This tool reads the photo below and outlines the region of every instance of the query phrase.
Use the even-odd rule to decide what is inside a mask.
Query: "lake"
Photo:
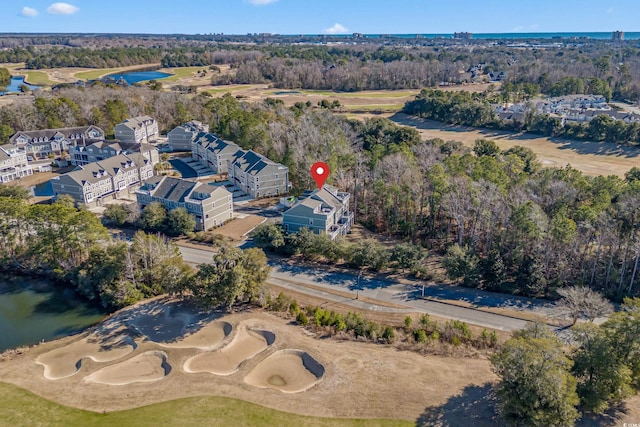
[[[115,74],[111,74],[105,77],[112,78],[116,80],[123,79],[130,85],[136,83],[151,80],[157,80],[165,78],[171,76],[172,74],[156,71],[134,71],[128,72]]]
[[[106,315],[95,308],[91,307],[71,290],[63,290],[55,289],[45,280],[18,277],[0,276],[0,352],[16,347],[36,344],[43,340],[47,341],[76,333],[81,331],[103,319]]]
[[[7,91],[3,92],[0,92],[0,95],[8,93],[16,92],[20,92],[20,85],[25,84],[33,90],[41,88],[38,86],[30,85],[25,83],[24,78],[23,76],[13,76],[10,83],[7,87]]]

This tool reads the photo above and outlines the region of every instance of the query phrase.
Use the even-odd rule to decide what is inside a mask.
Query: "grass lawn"
[[[304,90],[299,90],[299,92],[310,95],[318,95],[342,98],[402,98],[412,96],[418,94],[420,90],[406,91],[380,90],[378,91],[348,92],[325,91]]]
[[[157,80],[163,82],[175,82],[181,78],[187,77],[191,77],[195,76],[196,72],[204,69],[205,70],[209,71],[207,66],[202,66],[198,67],[188,67],[172,68],[162,69],[159,71],[170,73],[174,75],[169,77]]]
[[[378,419],[339,419],[307,417],[278,411],[240,400],[220,397],[200,397],[179,399],[129,410],[103,414],[70,408],[51,402],[13,385],[0,382],[0,424],[8,426],[141,426],[177,425],[184,426],[270,426],[280,425],[297,426],[354,426],[407,427],[415,425],[411,421]]]
[[[103,76],[119,72],[123,68],[108,68],[106,69],[99,69],[88,71],[78,72],[74,76],[80,80],[95,80]]]
[[[230,85],[226,88],[217,88],[207,89],[203,91],[212,94],[216,94],[230,92],[237,90],[242,90],[252,87],[249,85]]]
[[[49,79],[47,73],[40,71],[33,71],[21,70],[19,74],[24,74],[26,77],[25,81],[30,84],[35,85],[42,86],[53,85],[57,84],[57,83]]]
[[[363,105],[344,105],[340,108],[353,112],[357,111],[370,112],[396,112],[400,111],[404,107],[404,103],[402,104],[385,104]]]

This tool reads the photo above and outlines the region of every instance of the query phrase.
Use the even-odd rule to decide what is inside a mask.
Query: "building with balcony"
[[[156,176],[146,181],[136,192],[136,199],[141,210],[152,202],[158,202],[162,204],[169,210],[182,207],[196,218],[196,231],[207,230],[221,225],[233,218],[233,206],[231,193],[223,186],[214,186],[194,181],[170,177],[162,177]]]
[[[337,188],[331,186],[325,185],[322,189],[311,192],[308,196],[297,202],[290,208],[283,213],[283,225],[285,232],[293,233],[299,231],[303,228],[307,228],[317,234],[327,234],[333,239],[339,236],[344,236],[350,231],[354,221],[354,213],[349,211],[350,197],[350,193],[344,192],[339,192]]]

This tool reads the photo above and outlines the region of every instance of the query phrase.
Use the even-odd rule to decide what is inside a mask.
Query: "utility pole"
[[[355,297],[356,301],[359,297],[360,277],[361,279],[362,274],[362,270],[360,270],[358,276],[357,275],[356,286],[356,299]]]

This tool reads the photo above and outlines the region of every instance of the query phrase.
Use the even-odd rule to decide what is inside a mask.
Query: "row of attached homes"
[[[89,207],[101,206],[104,201],[132,195],[144,180],[151,178],[154,174],[154,162],[138,152],[131,154],[122,154],[100,161],[78,166],[71,172],[51,179],[53,190],[55,197],[65,194],[70,195],[78,205]]]

